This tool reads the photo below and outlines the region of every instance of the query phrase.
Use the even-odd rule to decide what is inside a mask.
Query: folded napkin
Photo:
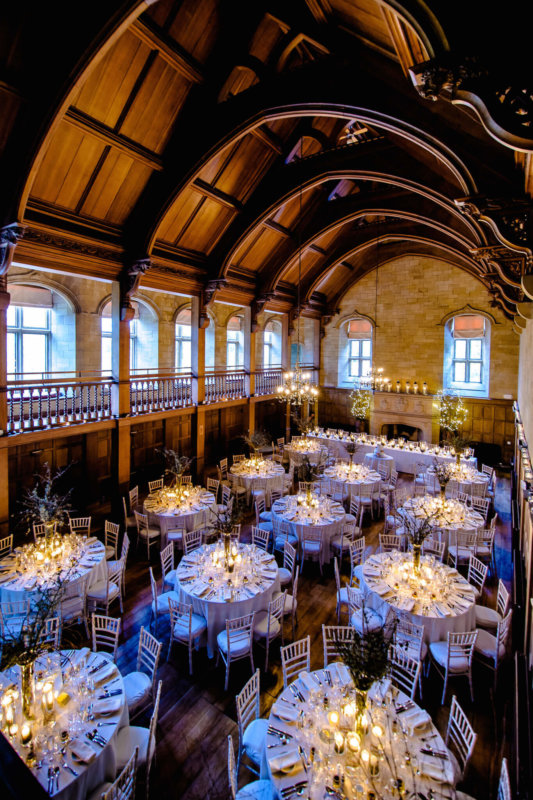
[[[368,697],[380,703],[384,701],[388,691],[389,691],[391,684],[390,678],[384,678],[379,681],[375,682],[371,688],[368,693]]]
[[[299,679],[307,690],[312,691],[316,690],[318,686],[317,682],[310,673],[306,671],[302,671],[299,675]]]
[[[82,762],[89,763],[96,757],[96,752],[91,747],[91,746],[81,740],[75,739],[70,742],[69,745],[70,750],[75,759]]]
[[[96,543],[100,543],[97,537],[93,536],[89,537],[88,537],[86,541],[87,544]]]
[[[302,764],[300,753],[297,748],[284,748],[280,754],[274,756],[269,759],[269,764],[272,771],[275,772],[288,769],[299,763]]]
[[[352,683],[352,678],[350,672],[344,663],[339,662],[336,664],[338,676],[342,684],[346,686]]]
[[[93,678],[95,685],[106,681],[113,676],[114,676],[117,671],[117,669],[114,663],[109,663],[99,671],[95,673]]]
[[[430,722],[431,718],[425,710],[418,707],[416,707],[404,712],[401,716],[402,726],[408,729],[411,734],[415,734],[417,730],[422,728]]]
[[[115,696],[95,701],[93,705],[93,711],[95,715],[103,715],[115,713],[121,709],[122,701],[121,696]]]
[[[428,777],[438,781],[453,784],[454,780],[454,776],[453,767],[450,760],[444,760],[440,757],[426,754],[418,754],[418,764],[420,772]]]
[[[260,572],[263,577],[271,579],[274,575],[276,571],[272,568],[262,568]]]
[[[399,598],[395,601],[394,600],[394,605],[400,610],[409,612],[412,611],[415,605],[415,599],[407,597]]]
[[[372,582],[371,589],[376,592],[382,596],[386,594],[390,591],[390,587],[385,583],[381,581],[376,582]]]
[[[368,566],[368,561],[364,566],[364,574],[370,576],[379,576],[380,574],[380,569],[376,567]]]
[[[435,603],[435,609],[437,613],[440,617],[450,616],[451,614],[450,609],[442,603]]]
[[[287,722],[295,722],[298,718],[298,713],[297,709],[280,701],[278,701],[272,705],[272,711],[278,718]]]
[[[79,650],[75,651],[69,658],[69,663],[73,666],[77,666],[85,662],[91,652],[88,647],[84,647]]]
[[[189,592],[196,594],[199,598],[206,593],[210,587],[209,585],[202,581],[197,581],[193,586],[189,587]]]

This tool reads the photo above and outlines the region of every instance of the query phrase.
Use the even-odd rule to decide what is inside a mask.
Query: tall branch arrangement
[[[314,414],[310,414],[304,419],[295,413],[293,411],[291,414],[291,418],[295,425],[300,435],[306,435],[310,434],[313,430],[315,426],[314,421]]]
[[[461,430],[468,416],[468,410],[465,405],[462,398],[454,392],[447,390],[442,390],[437,393],[437,399],[434,404],[439,410],[439,423],[441,428],[452,433],[456,433]]]
[[[386,676],[391,669],[390,648],[393,641],[398,620],[391,614],[383,626],[374,630],[365,630],[362,634],[354,629],[351,638],[347,640],[337,639],[336,646],[338,653],[350,672],[356,689],[363,692],[367,692],[375,682]],[[362,612],[364,618],[365,610],[363,605]]]
[[[433,470],[436,476],[442,491],[444,490],[451,479],[453,475],[453,465],[445,462],[439,461],[436,457],[433,460]]]
[[[261,430],[257,430],[240,437],[254,454],[263,447],[266,447],[270,444],[271,440],[266,432]]]
[[[325,457],[321,452],[317,464],[312,464],[308,456],[304,455],[302,459],[302,463],[298,466],[298,479],[303,482],[312,482],[318,480],[322,477],[322,470],[326,462]]]
[[[181,455],[175,450],[167,448],[163,448],[156,451],[163,457],[165,464],[165,474],[170,475],[177,481],[181,478],[183,474],[188,471],[195,458],[192,458]]]
[[[60,494],[54,490],[58,482],[71,465],[59,470],[53,475],[49,464],[45,463],[40,473],[36,474],[36,484],[31,490],[27,490],[19,502],[20,514],[27,523],[29,529],[33,523],[56,523],[58,526],[68,521],[68,512],[72,507],[70,501],[71,490],[64,494]]]
[[[352,401],[351,412],[355,419],[364,420],[368,420],[370,416],[372,404],[372,392],[366,389],[356,388],[350,393],[350,400]]]

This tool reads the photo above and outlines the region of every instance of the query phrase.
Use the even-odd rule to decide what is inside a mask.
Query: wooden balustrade
[[[246,371],[230,371],[221,373],[213,373],[205,376],[205,403],[207,404],[232,399],[238,399],[247,396],[246,385]]]
[[[277,388],[283,381],[283,374],[281,368],[276,369],[267,370],[255,372],[255,395],[271,395],[277,393]]]
[[[7,433],[19,433],[78,423],[111,418],[111,391],[112,381],[108,379],[98,379],[89,381],[48,380],[39,384],[21,381],[9,382],[7,388]]]
[[[137,376],[130,381],[130,414],[148,413],[154,411],[182,408],[192,405],[192,375],[152,376]]]

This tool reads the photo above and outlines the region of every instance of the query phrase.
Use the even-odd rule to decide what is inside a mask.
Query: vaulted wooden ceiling
[[[142,3],[130,1],[88,5],[74,26],[57,25],[63,6],[37,11],[12,9],[1,22],[4,41],[9,41],[0,92],[4,108],[0,130],[5,187],[1,208],[4,222],[26,226],[16,254],[37,264],[115,279],[137,259],[151,259],[142,283],[174,291],[218,293],[220,298],[286,310],[294,306],[298,280],[306,314],[332,314],[346,288],[382,261],[407,253],[441,257],[479,277],[504,312],[512,317],[524,298],[520,276],[530,255],[528,235],[508,236],[509,218],[494,222],[492,197],[529,215],[529,200],[521,188],[528,158],[497,134],[469,103],[424,100],[409,69],[433,59],[446,58],[455,34],[446,4],[369,0],[293,0],[289,3],[241,0],[163,0]],[[457,40],[464,43],[466,19]]]

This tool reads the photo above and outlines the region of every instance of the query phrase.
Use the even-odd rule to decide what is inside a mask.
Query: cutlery
[[[404,704],[399,706],[396,708],[396,712],[399,714],[411,709],[414,708],[415,704],[413,702],[409,701]]]
[[[110,725],[116,725],[116,722],[108,721],[101,721],[97,723],[97,725],[98,727]]]
[[[59,791],[59,783],[60,769],[57,765],[54,769],[54,776],[55,780],[56,792]]]
[[[303,749],[301,745],[300,746],[299,744],[298,749],[302,763],[306,775],[308,771],[306,761],[305,754]]]
[[[311,673],[311,674],[316,682],[320,687],[323,685],[316,673]]]
[[[328,669],[324,669],[323,672],[325,673],[327,681],[331,688],[332,684],[332,680],[330,671]]]
[[[96,731],[93,730],[93,731],[86,733],[86,737],[91,741],[94,742],[100,746],[103,747],[106,743],[104,740],[100,738]]]
[[[288,744],[288,740],[285,738],[281,738],[280,736],[280,741],[274,744],[271,744],[267,745],[267,749],[273,748],[281,746],[284,746]]]
[[[268,734],[276,735],[280,738],[284,738],[291,739],[294,737],[290,734],[285,732],[273,727],[274,726],[269,726],[267,730]]]
[[[106,689],[103,694],[99,695],[97,699],[106,699],[110,697],[117,696],[122,694],[122,690],[121,689],[117,689],[112,691],[109,691]]]
[[[291,794],[295,792],[296,789],[303,787],[307,785],[307,780],[303,780],[296,783],[286,787],[282,788],[280,793],[284,798]]]
[[[68,764],[66,760],[65,760],[62,765],[63,768],[69,770],[74,777],[78,777],[79,773],[72,767]]]
[[[53,790],[52,784],[53,780],[54,772],[52,767],[50,767],[49,766],[47,776],[48,774],[48,786],[47,791],[49,795],[51,795]]]
[[[419,751],[423,754],[425,754],[436,757],[442,758],[445,760],[449,759],[448,758],[448,754],[446,752],[434,750],[430,748],[424,748]]]
[[[304,702],[304,698],[300,691],[292,684],[291,683],[289,688],[290,688],[293,694],[300,702]]]
[[[103,660],[101,662],[93,667],[88,671],[89,675],[91,675],[98,671],[107,664],[110,662],[107,662],[109,661]]]

